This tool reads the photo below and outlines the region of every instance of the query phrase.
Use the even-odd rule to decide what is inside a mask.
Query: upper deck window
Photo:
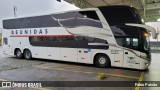
[[[102,28],[102,25],[96,12],[94,11],[80,11],[76,13],[76,26],[90,26]]]

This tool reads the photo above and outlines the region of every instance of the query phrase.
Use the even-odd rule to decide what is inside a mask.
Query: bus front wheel
[[[100,68],[106,68],[111,66],[111,65],[109,57],[103,54],[100,54],[96,56],[95,61],[95,65]]]
[[[29,51],[28,49],[24,51],[24,58],[28,60],[32,59],[32,55],[30,51],[30,49]]]
[[[17,49],[15,54],[18,59],[22,59],[23,55],[23,54],[20,49]]]

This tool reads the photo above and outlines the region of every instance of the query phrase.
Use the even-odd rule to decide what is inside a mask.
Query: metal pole
[[[16,14],[17,10],[17,7],[15,5],[13,9],[14,9],[14,17],[17,17],[17,12]]]

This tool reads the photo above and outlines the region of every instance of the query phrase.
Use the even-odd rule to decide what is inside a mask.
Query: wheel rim
[[[102,65],[106,63],[106,61],[105,57],[100,57],[99,59],[99,63]]]
[[[21,51],[17,51],[17,56],[19,57],[21,55]]]
[[[26,56],[25,54],[26,58],[30,58],[30,56],[31,56],[29,52],[26,52]]]

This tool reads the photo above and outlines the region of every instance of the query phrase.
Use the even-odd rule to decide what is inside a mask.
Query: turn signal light
[[[144,34],[145,37],[149,37],[151,35],[147,33],[144,33]]]

